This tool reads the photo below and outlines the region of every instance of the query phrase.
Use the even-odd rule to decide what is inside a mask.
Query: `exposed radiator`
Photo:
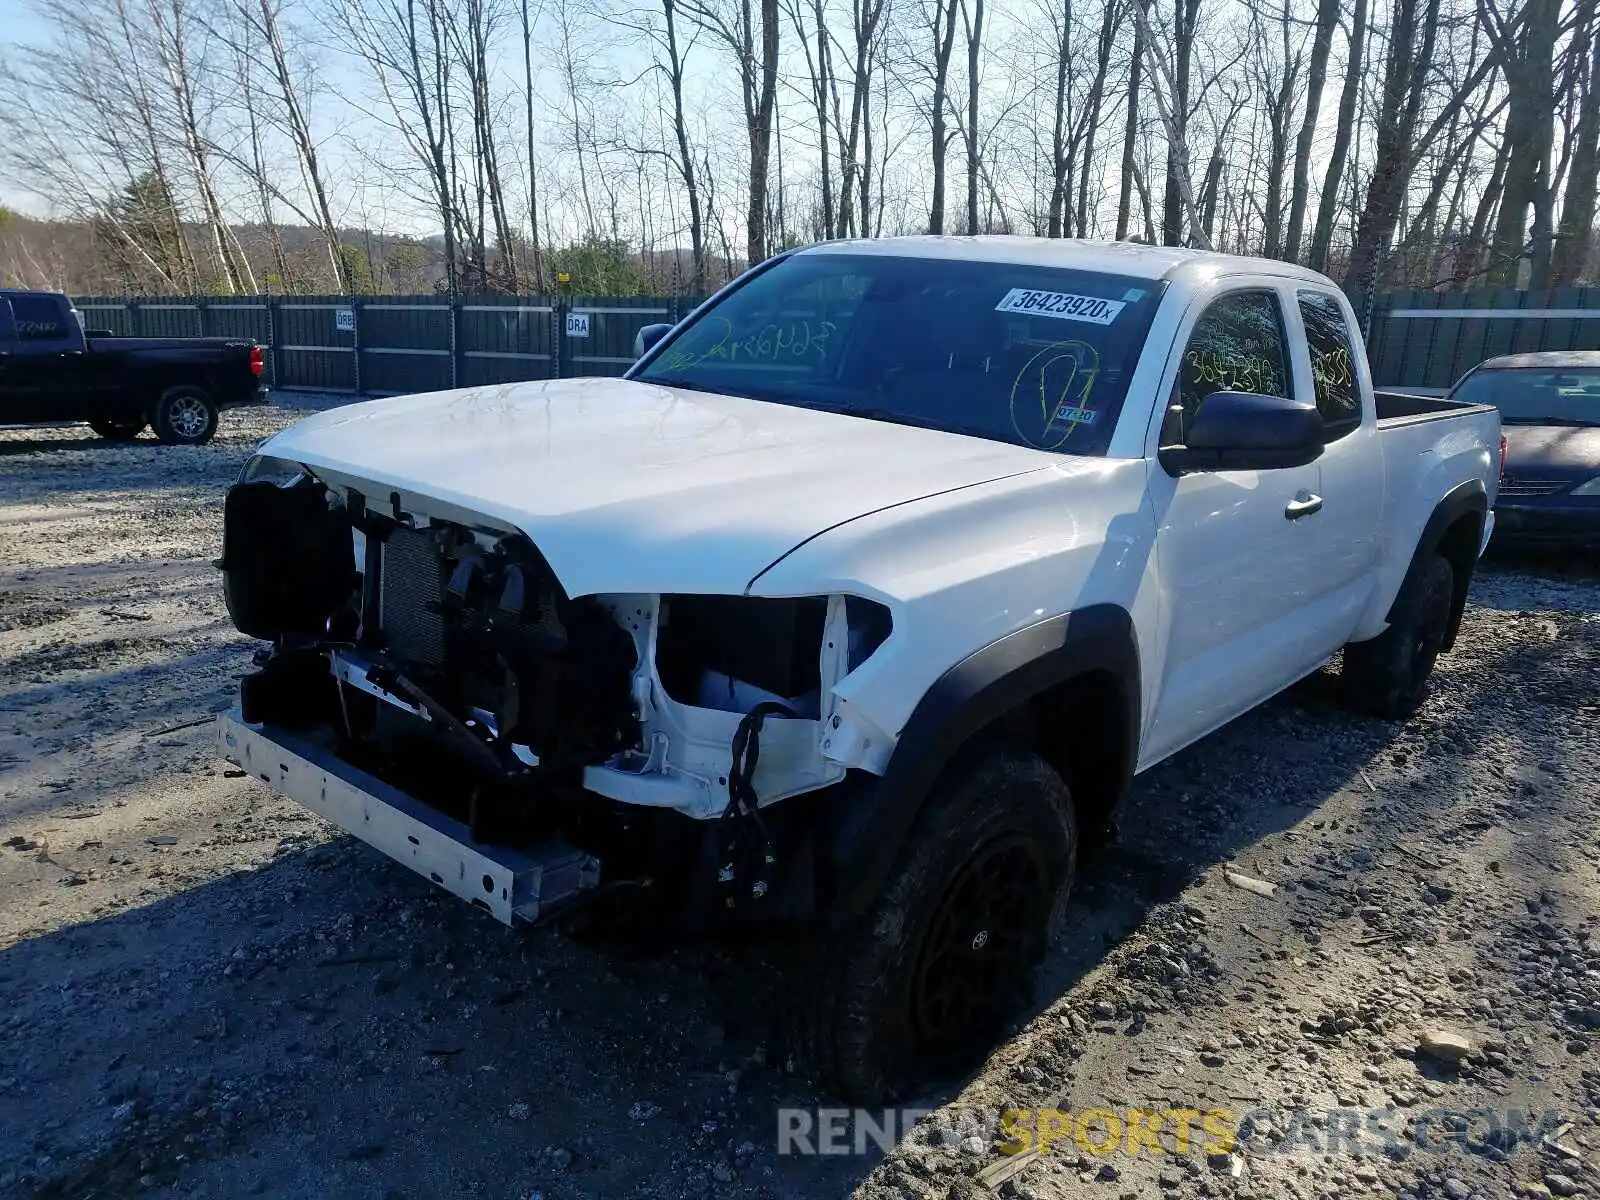
[[[443,666],[445,655],[445,622],[441,607],[445,585],[444,560],[431,536],[424,532],[400,527],[393,530],[384,544],[380,580],[380,621],[389,651],[401,660],[431,666]]]

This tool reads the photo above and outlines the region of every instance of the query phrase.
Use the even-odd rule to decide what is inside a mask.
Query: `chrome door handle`
[[[1302,488],[1286,506],[1285,511],[1285,517],[1289,520],[1296,520],[1313,514],[1321,510],[1323,503],[1322,497]]]

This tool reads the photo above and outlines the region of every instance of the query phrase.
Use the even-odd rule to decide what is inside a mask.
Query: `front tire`
[[[1431,674],[1449,631],[1454,600],[1454,570],[1446,557],[1432,552],[1406,582],[1397,601],[1394,619],[1384,633],[1373,639],[1345,646],[1342,682],[1347,700],[1355,708],[1386,719],[1401,719],[1414,714],[1427,698]]]
[[[160,441],[167,444],[196,445],[209,442],[217,430],[219,411],[209,394],[201,388],[190,386],[176,386],[163,392],[155,407],[152,425]]]
[[[117,420],[109,418],[97,418],[88,422],[91,429],[99,436],[107,440],[118,442],[124,442],[136,439],[146,426],[146,422],[142,420]]]
[[[1070,793],[1059,775],[1034,754],[996,748],[947,771],[911,833],[894,870],[873,909],[843,932],[823,936],[802,1003],[797,1049],[814,1075],[852,1104],[875,1105],[904,1095],[918,1084],[960,1073],[987,1052],[1004,1023],[1026,1000],[1033,970],[1057,931],[1076,865],[1077,833]]]

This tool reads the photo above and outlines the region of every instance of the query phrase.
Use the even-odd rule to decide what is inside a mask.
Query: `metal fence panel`
[[[216,336],[252,338],[267,348],[267,382],[274,388],[385,394],[574,376],[619,376],[631,365],[634,337],[645,324],[675,321],[695,306],[695,299],[655,297],[411,296],[237,296],[156,298],[83,297],[75,301],[87,327],[106,328],[125,336]],[[1477,363],[1495,355],[1542,349],[1600,349],[1600,288],[1569,288],[1540,293],[1491,288],[1464,292],[1399,291],[1373,298],[1367,343],[1374,379],[1380,386],[1446,389]]]
[[[305,297],[274,302],[273,313],[277,342],[273,349],[278,387],[286,390],[359,391],[362,385],[358,374],[357,331],[338,329],[339,313],[354,308],[350,301],[338,297],[316,298]]]
[[[141,301],[138,307],[139,336],[155,338],[196,338],[206,336],[202,327],[201,310],[195,302],[157,302]]]
[[[452,386],[452,339],[453,305],[433,297],[396,297],[357,302],[355,308],[360,350],[360,390],[370,394],[396,394],[443,390]]]
[[[477,298],[461,304],[457,318],[457,379],[461,387],[550,378],[556,376],[555,341],[556,300],[540,297],[515,297],[502,300],[495,298]]]
[[[672,301],[640,297],[630,299],[572,298],[566,312],[581,319],[576,328],[564,318],[561,327],[563,360],[572,370],[563,369],[563,374],[602,376],[621,376],[634,361],[632,350],[635,337],[645,325],[671,321],[673,317]]]
[[[1600,350],[1600,288],[1567,288],[1536,292],[1507,289],[1481,289],[1465,292],[1397,292],[1380,297],[1374,306],[1369,341],[1369,352],[1375,380],[1382,386],[1448,389],[1476,364],[1499,355],[1550,350]]]
[[[134,315],[127,301],[91,297],[74,301],[86,329],[108,329],[118,336],[133,336],[133,325]]]

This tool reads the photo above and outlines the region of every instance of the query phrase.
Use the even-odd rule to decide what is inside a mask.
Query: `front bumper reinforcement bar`
[[[217,734],[223,756],[289,798],[461,898],[490,912],[501,923],[531,922],[599,884],[600,865],[597,859],[557,840],[523,850],[474,843],[467,826],[418,801],[401,790],[345,762],[316,741],[273,726],[246,724],[237,709],[219,716]]]

